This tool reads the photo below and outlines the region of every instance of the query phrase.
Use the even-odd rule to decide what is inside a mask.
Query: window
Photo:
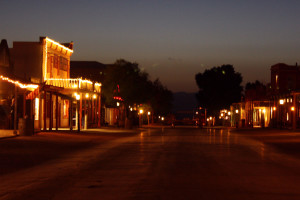
[[[61,62],[60,69],[66,71],[68,70],[68,60],[65,58],[61,57]]]

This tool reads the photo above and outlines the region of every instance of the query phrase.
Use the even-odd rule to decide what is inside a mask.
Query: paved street
[[[103,199],[134,199],[138,200],[157,199],[243,199],[273,199],[300,199],[300,134],[296,132],[273,130],[255,131],[235,131],[211,129],[179,128],[174,129],[166,128],[156,128],[137,131],[129,131],[109,130],[100,132],[94,131],[79,134],[73,133],[43,133],[30,137],[23,137],[9,138],[0,140],[0,199]]]

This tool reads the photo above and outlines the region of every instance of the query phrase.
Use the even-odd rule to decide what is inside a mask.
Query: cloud
[[[170,62],[178,63],[182,63],[182,60],[178,58],[170,57],[169,57],[166,59]]]

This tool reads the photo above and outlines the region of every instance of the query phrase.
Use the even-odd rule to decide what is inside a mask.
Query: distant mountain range
[[[196,97],[196,93],[176,92],[178,93],[173,93],[173,99],[174,97],[173,104],[173,110],[172,108],[173,113],[175,113],[179,111],[192,111],[196,109],[198,104],[197,101]]]

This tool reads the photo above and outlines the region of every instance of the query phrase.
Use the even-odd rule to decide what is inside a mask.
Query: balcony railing
[[[94,92],[100,93],[101,89],[101,83],[93,82],[89,80],[77,79],[47,79],[46,82],[47,85],[51,85],[53,86],[65,88],[72,89],[83,89]]]

